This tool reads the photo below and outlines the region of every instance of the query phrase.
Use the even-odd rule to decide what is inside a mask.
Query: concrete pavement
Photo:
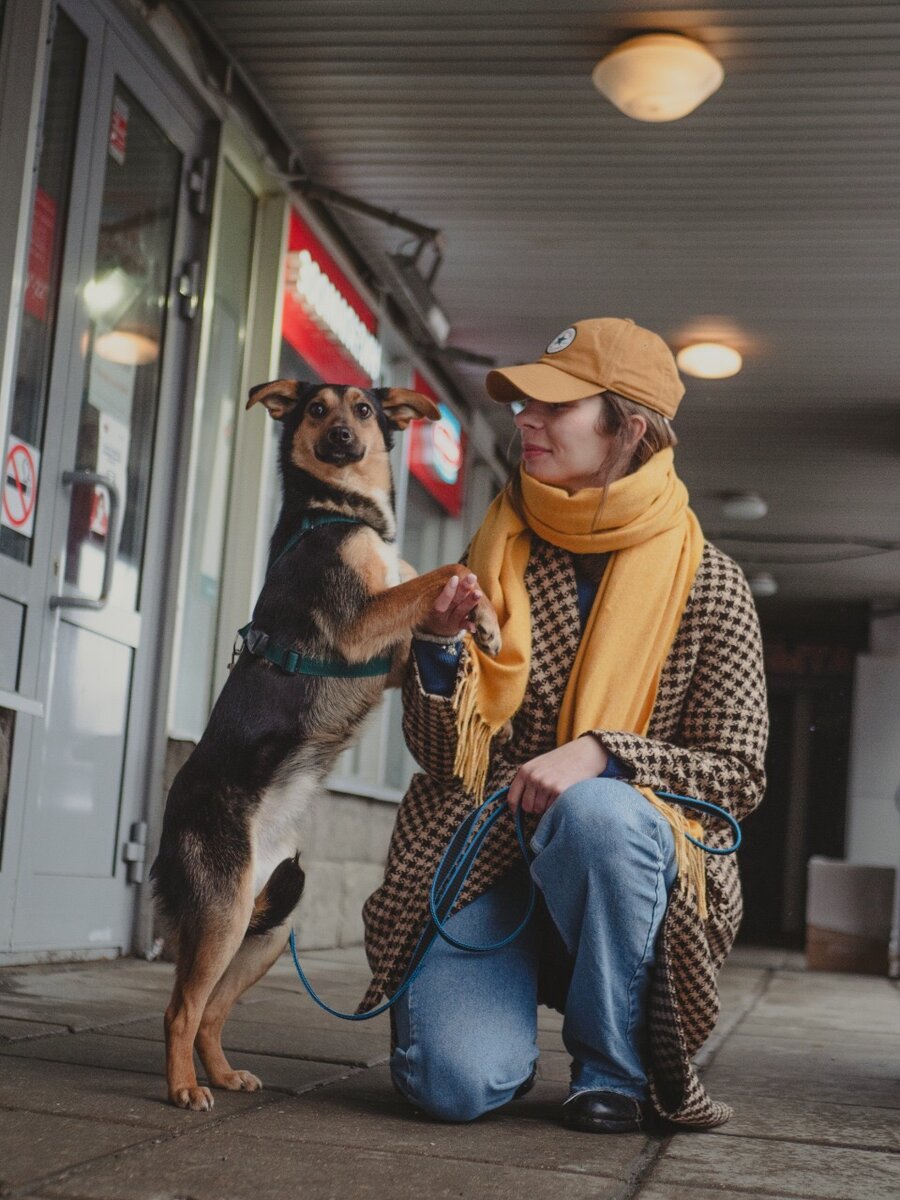
[[[161,1015],[169,993],[171,966],[135,961],[0,969],[0,1196],[132,1200],[253,1200],[296,1195],[304,1200],[395,1200],[452,1197],[576,1200],[704,1200],[712,1195],[875,1200],[900,1198],[900,989],[885,978],[807,973],[797,957],[780,952],[740,950],[723,972],[723,1016],[700,1059],[711,1094],[732,1104],[737,1114],[726,1127],[707,1133],[605,1136],[570,1133],[557,1123],[569,1073],[557,1015],[542,1009],[539,1081],[529,1097],[469,1126],[439,1125],[411,1111],[394,1092],[387,1073],[387,1018],[359,1024],[341,1023],[321,1012],[303,995],[286,958],[237,1007],[225,1033],[233,1063],[261,1075],[267,1090],[253,1095],[217,1092],[212,1114],[187,1114],[165,1103]],[[368,978],[362,954],[357,949],[305,953],[316,987],[340,1008],[353,1008]]]

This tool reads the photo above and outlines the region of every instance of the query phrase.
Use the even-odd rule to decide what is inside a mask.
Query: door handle
[[[106,491],[109,502],[109,509],[104,570],[100,594],[97,598],[63,595],[51,596],[49,602],[51,609],[64,608],[75,608],[97,610],[104,608],[108,601],[118,549],[118,517],[120,506],[120,496],[116,485],[111,476],[83,470],[64,471],[62,481],[65,486],[89,485],[102,488]]]

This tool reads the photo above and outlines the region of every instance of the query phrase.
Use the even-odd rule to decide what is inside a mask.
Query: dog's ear
[[[258,403],[263,403],[274,420],[281,420],[296,406],[302,390],[309,385],[297,380],[280,379],[256,386],[250,389],[246,410]]]
[[[430,399],[422,394],[406,388],[379,388],[374,390],[380,401],[385,414],[392,427],[402,431],[412,420],[423,419],[434,421],[439,420],[441,415],[437,405]]]

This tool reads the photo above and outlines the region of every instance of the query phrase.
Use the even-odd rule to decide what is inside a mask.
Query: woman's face
[[[603,399],[598,395],[567,403],[547,403],[528,398],[513,418],[521,436],[524,470],[537,481],[565,489],[570,494],[584,488],[595,488],[603,485],[604,465],[613,450],[614,438],[602,432]]]

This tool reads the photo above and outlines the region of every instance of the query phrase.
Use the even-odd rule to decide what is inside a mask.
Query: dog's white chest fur
[[[258,895],[277,865],[285,859],[294,855],[301,847],[305,825],[304,818],[308,811],[311,799],[322,790],[323,782],[318,774],[308,769],[283,772],[265,791],[253,820],[254,896]]]
[[[397,550],[396,543],[386,543],[379,537],[376,542],[378,554],[385,566],[385,579],[387,587],[397,586],[401,581],[399,563],[399,556]]]

